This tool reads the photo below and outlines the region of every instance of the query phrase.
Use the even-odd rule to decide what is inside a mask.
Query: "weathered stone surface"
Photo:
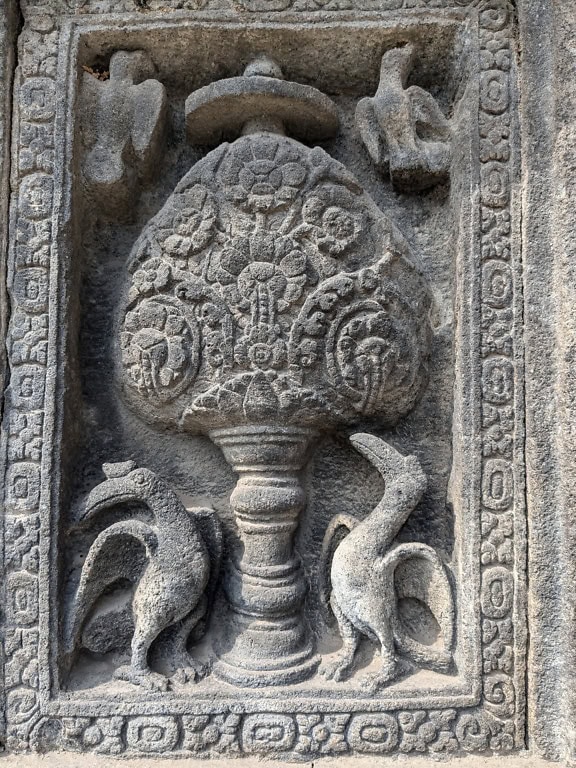
[[[90,71],[84,73],[82,90],[83,130],[85,153],[82,170],[88,189],[101,209],[114,216],[132,212],[139,183],[146,183],[157,169],[161,160],[166,119],[166,91],[162,84],[148,76],[154,74],[154,67],[150,58],[144,51],[116,51],[111,57],[107,79],[103,81]]]
[[[18,10],[15,2],[5,2],[2,6],[2,12],[0,34],[0,101],[1,105],[0,128],[0,289],[0,337],[3,341],[6,337],[8,314],[8,299],[6,283],[6,265],[8,207],[10,175],[10,140],[12,105],[12,86],[18,16]],[[6,368],[6,356],[4,342],[0,348],[0,392],[4,392]]]
[[[36,768],[40,765],[44,768],[77,768],[79,756],[60,753],[56,755],[28,756],[14,755],[3,758],[3,762],[6,768]],[[120,768],[129,764],[133,768],[151,768],[159,764],[157,758],[152,757],[131,760],[128,764],[125,760],[91,755],[82,755],[83,768]],[[374,765],[374,756],[354,757],[340,757],[336,758],[324,757],[321,764],[327,768],[367,768]],[[532,754],[498,759],[508,768],[550,768],[551,762],[535,758]],[[230,768],[238,764],[245,768],[260,768],[267,763],[260,758],[245,756],[240,764],[235,760],[217,758],[209,762],[210,768]],[[494,759],[480,756],[458,758],[455,764],[460,768],[490,768],[494,763]],[[379,765],[409,765],[418,768],[431,765],[429,758],[414,755],[407,760],[396,761],[380,756]],[[195,759],[187,759],[170,762],[163,758],[162,765],[169,764],[186,768],[195,768],[202,763]],[[271,763],[275,768],[290,768],[296,764],[292,761],[288,762],[282,760]]]
[[[536,764],[537,757],[569,761],[574,753],[572,484],[572,287],[574,134],[568,131],[575,87],[567,82],[575,24],[564,8],[502,0],[364,3],[269,0],[146,1],[33,0],[23,4],[12,115],[11,191],[2,190],[7,248],[7,375],[3,419],[3,677],[5,740],[9,765],[133,759],[145,764],[231,759],[353,766],[405,755],[422,766],[439,757],[466,766]],[[8,102],[12,73],[10,43],[18,9],[8,9],[3,81]]]
[[[529,547],[531,598],[529,602],[530,652],[528,659],[530,700],[528,727],[538,751],[556,760],[574,760],[575,750],[573,725],[576,712],[576,700],[571,680],[576,658],[573,590],[576,545],[573,524],[575,470],[573,445],[574,403],[574,361],[571,351],[574,335],[574,218],[570,211],[576,194],[576,129],[572,115],[576,96],[574,44],[576,40],[576,22],[571,4],[533,3],[520,8],[521,31],[527,46],[522,75],[526,90],[523,112],[524,145],[524,177],[534,182],[525,185],[523,195],[526,284],[526,355],[528,496],[531,521]]]

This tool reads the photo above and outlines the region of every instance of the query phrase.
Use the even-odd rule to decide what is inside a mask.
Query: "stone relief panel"
[[[16,128],[20,151],[13,178],[11,275],[10,384],[6,414],[5,623],[7,741],[11,749],[66,749],[114,755],[251,755],[306,758],[349,753],[508,751],[523,744],[523,550],[521,386],[515,203],[515,92],[511,10],[501,2],[415,11],[374,5],[360,21],[341,5],[243,5],[263,22],[252,28],[222,6],[158,8],[151,2],[135,10],[85,3],[49,20],[40,3],[30,5],[22,38]],[[313,10],[325,9],[327,23],[315,26]]]

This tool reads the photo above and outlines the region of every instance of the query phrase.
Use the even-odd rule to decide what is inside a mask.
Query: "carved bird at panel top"
[[[101,81],[86,73],[83,79],[83,105],[85,132],[89,146],[83,166],[85,178],[99,194],[99,204],[110,213],[118,213],[118,209],[132,204],[135,179],[148,179],[156,167],[160,154],[167,111],[167,97],[165,87],[152,77],[154,66],[148,54],[143,51],[117,51],[111,56],[109,80]]]
[[[396,649],[416,664],[439,671],[448,671],[452,661],[451,647],[454,621],[451,586],[440,558],[431,547],[420,543],[393,543],[398,532],[418,503],[426,487],[426,478],[415,456],[403,456],[381,439],[368,434],[358,433],[350,437],[352,444],[381,472],[386,484],[382,500],[364,520],[338,514],[329,525],[325,536],[321,561],[321,576],[324,580],[324,597],[336,619],[344,645],[335,659],[324,664],[320,671],[325,677],[338,681],[347,678],[352,671],[362,634],[380,645],[380,671],[361,680],[362,686],[372,692],[389,683],[400,671],[396,656]],[[415,599],[429,608],[438,624],[442,638],[442,647],[427,645],[407,633],[399,618],[398,603],[401,598]]]
[[[388,51],[382,56],[379,85],[375,95],[359,101],[356,111],[356,123],[364,143],[375,164],[379,167],[388,169],[394,185],[407,190],[424,189],[444,180],[449,176],[451,127],[433,96],[418,85],[406,87],[415,54],[414,44],[407,44]]]
[[[173,645],[186,678],[195,680],[202,667],[187,654],[186,643],[191,631],[203,617],[207,608],[207,594],[219,564],[221,548],[221,528],[216,514],[210,509],[187,510],[178,497],[163,480],[150,470],[136,467],[133,461],[102,465],[107,479],[90,491],[79,526],[83,527],[101,512],[122,503],[137,502],[146,505],[154,520],[150,523],[134,519],[117,522],[104,529],[96,538],[86,556],[66,629],[67,655],[71,658],[78,643],[82,627],[99,597],[113,584],[123,578],[132,578],[130,551],[135,543],[144,547],[147,562],[135,588],[132,607],[134,622],[134,632],[131,645],[131,663],[116,670],[115,676],[150,689],[166,690],[170,683],[165,676],[152,671],[148,664],[148,652],[152,643],[164,629],[179,624]]]

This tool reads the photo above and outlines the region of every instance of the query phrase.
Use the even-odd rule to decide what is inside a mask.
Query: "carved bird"
[[[136,177],[146,181],[156,168],[160,152],[167,111],[167,97],[165,88],[160,82],[150,77],[154,71],[154,66],[148,54],[143,51],[117,51],[111,56],[109,80],[101,81],[86,73],[83,79],[83,108],[87,135],[91,143],[83,165],[84,175],[98,195],[100,204],[110,213],[118,213],[118,208],[131,204]]]
[[[387,51],[382,57],[379,86],[375,95],[359,101],[356,111],[356,122],[363,141],[375,164],[390,171],[392,182],[400,188],[417,190],[428,187],[445,180],[448,175],[450,160],[450,125],[432,95],[418,86],[405,87],[414,61],[414,47],[411,43]]]
[[[324,664],[320,671],[326,677],[337,681],[345,679],[351,673],[362,634],[379,644],[381,650],[380,671],[361,680],[362,686],[373,692],[390,682],[399,672],[396,649],[419,665],[446,672],[452,663],[453,608],[451,586],[440,558],[431,547],[420,543],[393,544],[396,535],[418,503],[426,487],[426,478],[415,456],[403,456],[382,440],[369,434],[357,433],[350,438],[354,446],[379,470],[386,482],[383,499],[363,521],[351,516],[338,515],[331,521],[325,536],[321,561],[321,576],[324,580],[323,599],[335,616],[344,645],[335,659]],[[398,601],[402,598],[414,598],[430,608],[440,627],[444,647],[436,648],[424,644],[407,633],[398,616]]]
[[[134,579],[134,567],[130,552],[136,542],[144,547],[147,562],[134,591],[132,607],[134,626],[131,648],[131,663],[116,670],[116,677],[153,690],[166,690],[170,683],[165,676],[152,671],[148,664],[148,652],[153,641],[168,627],[178,625],[173,644],[186,679],[195,680],[202,667],[187,654],[186,645],[189,634],[206,612],[209,593],[219,566],[222,536],[218,518],[212,509],[187,510],[176,495],[163,480],[150,470],[136,467],[134,461],[103,465],[106,480],[94,488],[88,496],[79,526],[84,527],[102,512],[123,503],[138,502],[146,506],[152,515],[153,521],[149,523],[134,519],[117,522],[104,529],[96,538],[86,556],[66,629],[67,658],[72,659],[84,624],[99,597],[119,579]]]

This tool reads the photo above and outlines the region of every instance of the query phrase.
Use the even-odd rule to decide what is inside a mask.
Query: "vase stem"
[[[230,499],[237,527],[237,538],[231,547],[225,568],[223,585],[229,608],[223,631],[218,640],[216,674],[229,682],[240,685],[260,686],[286,684],[305,679],[313,673],[318,663],[311,638],[305,627],[303,609],[307,586],[299,559],[293,550],[294,534],[307,499],[299,477],[315,433],[305,429],[245,427],[213,431],[210,436],[221,448],[227,460],[240,476]]]

